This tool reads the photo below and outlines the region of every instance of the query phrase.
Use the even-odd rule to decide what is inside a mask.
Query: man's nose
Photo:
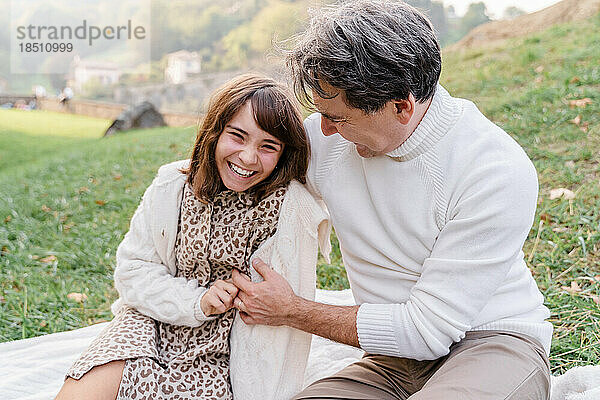
[[[322,116],[321,119],[321,127],[322,133],[326,136],[330,136],[334,134],[338,133],[338,131],[334,123]]]

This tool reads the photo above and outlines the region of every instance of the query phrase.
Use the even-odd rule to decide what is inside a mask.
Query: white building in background
[[[101,62],[89,60],[82,60],[79,56],[75,56],[71,66],[70,77],[69,81],[76,92],[80,92],[84,84],[93,79],[97,80],[103,85],[111,85],[118,82],[123,72],[117,64],[108,62]]]
[[[185,50],[181,50],[173,53],[167,54],[167,65],[165,71],[165,82],[171,84],[179,84],[184,82],[193,77],[201,72],[201,56],[196,52],[190,52]]]

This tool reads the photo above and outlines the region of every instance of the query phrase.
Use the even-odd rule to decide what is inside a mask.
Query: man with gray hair
[[[430,22],[419,11],[399,1],[348,1],[318,11],[288,58],[299,99],[318,111],[304,121],[311,143],[312,156],[308,176],[310,189],[328,206],[357,306],[331,306],[296,297],[283,278],[259,260],[253,265],[266,281],[253,284],[234,271],[234,283],[241,289],[235,304],[248,324],[286,325],[366,350],[362,360],[306,388],[296,399],[548,399],[550,382],[548,356],[552,334],[549,312],[523,257],[522,247],[533,222],[537,199],[537,172],[521,147],[506,133],[487,119],[472,102],[452,97],[438,82],[441,69],[440,49]]]

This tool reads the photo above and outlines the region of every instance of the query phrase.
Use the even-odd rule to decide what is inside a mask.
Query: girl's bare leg
[[[121,380],[124,367],[125,361],[120,360],[94,367],[78,380],[67,378],[62,387],[55,400],[77,400],[81,399],[96,400],[112,400],[116,399]]]

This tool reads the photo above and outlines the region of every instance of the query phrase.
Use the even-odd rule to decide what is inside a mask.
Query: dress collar
[[[231,198],[236,198],[238,201],[246,206],[250,206],[254,204],[255,194],[252,192],[246,192],[248,191],[240,192],[236,192],[229,189],[225,189],[216,194],[217,195],[213,198],[212,202],[220,201]]]

